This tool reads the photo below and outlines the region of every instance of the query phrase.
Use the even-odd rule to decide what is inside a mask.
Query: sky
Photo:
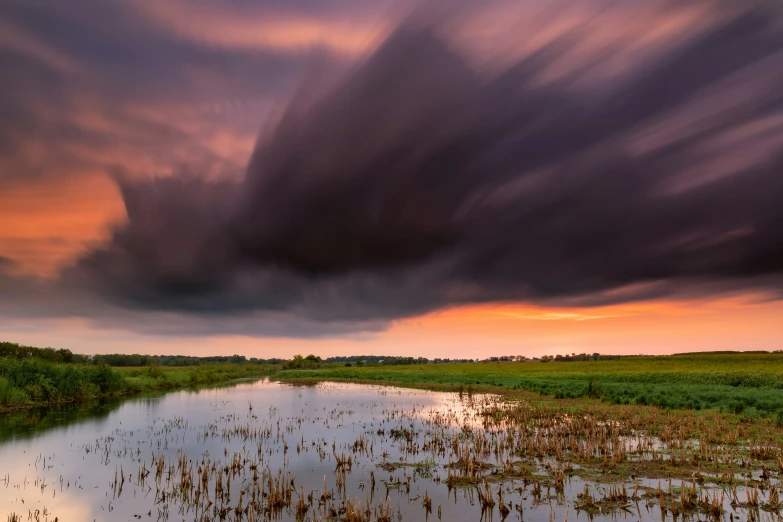
[[[242,354],[253,357],[372,354],[459,358],[580,353],[656,354],[706,350],[783,350],[783,50],[783,11],[775,0],[507,0],[331,0],[158,0],[152,2],[5,0],[0,9],[0,289],[0,340],[70,349],[79,353]]]

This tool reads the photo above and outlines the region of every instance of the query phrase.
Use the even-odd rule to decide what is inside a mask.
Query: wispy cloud
[[[210,2],[185,2],[178,0],[161,0],[163,1],[139,4],[141,13],[178,37],[202,44],[229,48],[302,53],[319,47],[333,52],[354,55],[365,53],[378,43],[379,38],[390,29],[387,21],[378,17],[352,16],[351,11],[338,11],[334,13],[311,13],[305,10],[286,9],[280,4],[239,4],[233,9],[226,9],[223,5]]]

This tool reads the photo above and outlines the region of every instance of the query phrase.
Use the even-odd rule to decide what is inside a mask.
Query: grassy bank
[[[35,359],[18,360],[9,358],[0,358],[0,411],[50,404],[77,402],[97,397],[126,396],[148,391],[177,389],[219,383],[241,378],[260,377],[274,373],[278,367],[264,364],[233,364],[229,363],[181,367],[112,368],[105,365],[66,364]]]
[[[303,382],[317,380],[368,382],[468,392],[480,390],[502,392],[517,391],[533,392],[560,399],[599,398],[608,403],[649,405],[667,409],[718,410],[729,413],[772,418],[783,425],[783,353],[709,353],[648,357],[624,357],[619,359],[569,362],[540,361],[445,364],[421,364],[397,366],[350,366],[323,363],[316,356],[296,357],[282,366],[249,362],[207,364],[200,361],[194,366],[176,366],[112,367],[105,364],[64,362],[61,351],[45,351],[50,361],[35,353],[11,354],[0,358],[0,411],[44,404],[75,402],[95,397],[124,396],[148,391],[177,389],[224,382],[239,378],[273,375],[276,379]]]
[[[699,354],[647,357],[628,357],[614,360],[577,362],[521,362],[454,364],[436,364],[405,366],[331,367],[314,370],[287,370],[274,375],[279,380],[353,380],[391,384],[442,387],[466,391],[472,388],[531,391],[559,398],[597,397],[612,403],[651,405],[665,408],[712,409],[755,416],[774,417],[783,423],[783,353],[734,353],[730,354]]]

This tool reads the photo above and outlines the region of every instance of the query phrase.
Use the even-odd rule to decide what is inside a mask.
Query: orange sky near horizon
[[[523,355],[529,357],[574,353],[633,354],[657,355],[695,351],[730,350],[774,350],[783,347],[783,330],[777,325],[783,314],[783,302],[734,297],[724,299],[683,302],[669,301],[620,305],[607,307],[571,309],[515,305],[469,306],[434,312],[415,318],[395,321],[389,329],[383,332],[331,338],[300,339],[277,337],[264,338],[228,335],[183,337],[153,336],[131,331],[97,328],[84,318],[38,320],[18,323],[17,327],[3,331],[6,340],[40,346],[64,347],[79,353],[122,353],[210,355],[232,353],[259,358],[282,357],[312,353],[324,357],[340,355],[393,355],[435,358],[482,358],[504,355]]]

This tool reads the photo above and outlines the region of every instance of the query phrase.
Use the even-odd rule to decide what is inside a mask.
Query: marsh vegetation
[[[103,417],[84,419],[28,437],[10,433],[1,448],[0,504],[22,520],[193,520],[202,521],[323,520],[358,521],[441,520],[631,520],[749,520],[769,522],[780,521],[783,429],[769,419],[758,419],[717,411],[669,411],[652,406],[610,404],[593,399],[559,399],[527,393],[512,397],[466,391],[449,393],[351,384],[293,385],[264,381],[219,389],[171,393],[160,398],[128,400]]]
[[[114,368],[104,364],[88,364],[52,362],[35,358],[19,360],[11,358],[0,358],[0,411],[51,405],[60,403],[83,402],[99,397],[126,396],[152,391],[194,387],[225,382],[242,378],[259,378],[277,371],[277,366],[263,364],[239,364],[227,363],[180,367],[165,367],[159,366]]]

